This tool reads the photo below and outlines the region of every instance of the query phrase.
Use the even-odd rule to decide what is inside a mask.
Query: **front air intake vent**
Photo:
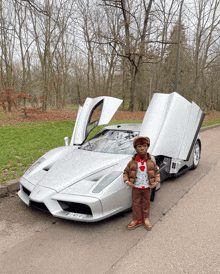
[[[23,186],[22,187],[23,191],[29,196],[31,192],[26,188]]]
[[[45,204],[44,203],[40,203],[33,201],[31,201],[31,206],[35,208],[39,209],[45,212],[49,212],[49,211]]]
[[[79,203],[70,202],[62,201],[58,201],[59,204],[64,211],[75,213],[90,215],[92,215],[92,213],[91,209],[88,205]]]

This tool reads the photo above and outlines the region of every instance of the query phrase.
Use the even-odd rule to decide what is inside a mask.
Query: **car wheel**
[[[195,146],[194,144],[193,155],[193,164],[192,169],[196,169],[199,163],[201,154],[201,147],[199,141],[196,141]]]

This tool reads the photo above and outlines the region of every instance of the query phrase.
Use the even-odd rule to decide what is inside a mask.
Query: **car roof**
[[[129,124],[122,124],[112,125],[105,127],[105,129],[112,130],[127,130],[136,131],[140,131],[141,125],[142,124],[136,123],[133,123]]]

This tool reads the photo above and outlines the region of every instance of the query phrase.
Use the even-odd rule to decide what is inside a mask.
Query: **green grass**
[[[211,126],[212,125],[219,124],[220,122],[220,118],[214,117],[212,118],[208,121],[207,122],[203,122],[202,127]]]
[[[0,125],[0,148],[1,152],[0,163],[0,184],[3,184],[8,181],[17,178],[21,177],[28,168],[40,157],[48,151],[54,148],[64,145],[63,138],[68,135],[70,142],[75,122],[73,121],[56,121],[54,122],[41,122],[25,123],[13,125]],[[141,123],[141,120],[137,121],[126,121],[123,120],[119,121],[113,121],[109,124],[130,123]],[[90,138],[104,126],[99,126],[90,133],[89,138]]]
[[[79,106],[71,106],[66,109],[70,110],[78,110],[79,108]]]

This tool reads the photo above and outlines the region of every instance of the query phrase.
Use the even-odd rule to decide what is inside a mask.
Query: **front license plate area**
[[[81,219],[86,217],[86,215],[84,214],[76,213],[68,212],[67,211],[66,216],[76,218],[81,218]]]

